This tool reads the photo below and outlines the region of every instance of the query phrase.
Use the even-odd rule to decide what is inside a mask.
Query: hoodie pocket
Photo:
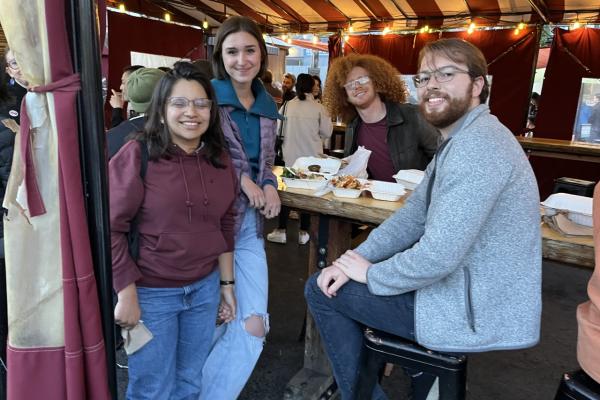
[[[208,232],[165,232],[160,234],[155,247],[149,250],[154,256],[155,260],[175,268],[180,271],[193,270],[204,267],[209,263],[214,263],[220,254],[226,251],[227,246],[221,231],[216,230]]]
[[[472,304],[471,282],[470,271],[465,267],[463,270],[465,291],[464,294],[465,307],[467,320],[470,328],[474,332],[476,332],[475,327],[474,314]]]

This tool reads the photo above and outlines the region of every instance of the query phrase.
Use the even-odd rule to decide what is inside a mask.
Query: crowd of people
[[[332,61],[324,88],[318,76],[284,74],[281,90],[274,86],[262,31],[249,17],[228,17],[217,31],[211,62],[176,62],[172,68],[149,68],[134,64],[123,69],[120,90],[113,90],[109,101],[113,112],[107,135],[113,284],[117,297],[114,320],[125,331],[144,325],[153,338],[129,356],[127,399],[235,399],[240,395],[259,358],[269,331],[267,259],[264,240],[286,244],[290,209],[281,205],[273,168],[277,161],[290,168],[299,157],[320,156],[333,131],[332,116],[340,116],[346,126],[344,155],[349,158],[361,145],[372,152],[366,169],[370,178],[393,182],[392,175],[403,169],[425,170],[425,177],[403,207],[370,233],[366,239],[310,278],[305,287],[305,297],[325,347],[343,400],[356,398],[364,325],[380,329],[442,352],[464,353],[527,348],[539,342],[541,313],[541,243],[538,188],[533,171],[514,135],[492,114],[486,104],[489,93],[486,59],[474,45],[460,39],[441,39],[427,44],[420,52],[414,83],[419,95],[419,105],[408,104],[404,84],[398,71],[387,61],[373,55],[349,55]],[[10,169],[14,136],[18,129],[21,99],[28,85],[9,49],[2,60],[10,82],[0,82],[0,181],[3,191]],[[578,309],[584,340],[578,348],[584,369],[596,380],[600,375],[600,363],[592,348],[600,336],[597,273],[590,284],[590,302]],[[437,377],[410,369],[414,399],[428,399]],[[298,244],[309,243],[309,216],[300,213]],[[265,235],[265,219],[279,218],[277,229]],[[387,398],[380,386],[376,386],[373,399]]]

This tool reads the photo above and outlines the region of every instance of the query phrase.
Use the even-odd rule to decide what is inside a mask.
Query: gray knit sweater
[[[487,106],[479,105],[466,116],[460,129],[452,133],[450,142],[427,168],[424,180],[410,197],[405,205],[378,227],[356,250],[373,263],[367,274],[368,289],[374,294],[385,296],[415,291],[415,331],[417,341],[428,348],[451,352],[473,352],[531,347],[539,341],[541,309],[541,239],[538,189],[534,175],[525,154],[511,132],[490,114]],[[425,207],[427,187],[435,163],[438,163],[429,208]]]

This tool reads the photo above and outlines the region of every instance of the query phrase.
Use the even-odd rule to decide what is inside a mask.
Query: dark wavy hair
[[[228,79],[229,75],[224,66],[222,57],[223,43],[227,37],[231,34],[239,32],[245,32],[250,34],[257,40],[261,53],[261,65],[257,77],[262,77],[267,69],[268,63],[268,56],[265,42],[259,27],[252,19],[244,16],[231,16],[221,24],[216,34],[215,44],[212,57],[213,71],[217,79]]]
[[[302,101],[306,99],[306,93],[312,93],[312,89],[314,85],[314,80],[311,75],[302,73],[302,74],[298,75],[297,80],[295,85],[297,97]]]
[[[7,113],[6,106],[10,103],[15,100],[14,99],[9,92],[8,87],[8,83],[9,77],[6,71],[7,64],[6,59],[7,54],[10,49],[6,48],[0,59],[0,114]]]
[[[157,160],[162,157],[169,158],[171,154],[169,148],[172,143],[170,132],[165,122],[166,118],[167,99],[171,96],[174,85],[180,80],[197,81],[205,90],[209,99],[213,101],[210,112],[209,125],[206,132],[202,135],[201,140],[206,150],[206,157],[213,166],[222,168],[221,156],[225,147],[225,142],[221,127],[215,92],[207,76],[202,73],[192,64],[188,62],[176,62],[171,71],[167,72],[160,80],[155,87],[147,114],[147,121],[144,127],[144,131],[138,135],[137,139],[145,142],[148,148],[150,160]]]

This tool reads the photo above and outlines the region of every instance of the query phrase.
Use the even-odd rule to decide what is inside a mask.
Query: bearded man
[[[356,249],[348,251],[326,268],[307,281],[305,295],[329,357],[343,399],[354,399],[357,392],[357,380],[362,348],[362,330],[365,325],[413,340],[426,347],[441,352],[462,353],[527,348],[539,342],[541,311],[541,243],[538,187],[531,167],[515,136],[491,114],[485,102],[489,94],[486,59],[475,46],[461,39],[444,39],[426,44],[419,56],[419,71],[414,78],[420,101],[420,108],[426,120],[439,129],[445,140],[425,172],[425,178],[408,199],[405,205],[380,225]],[[411,375],[422,381],[434,382],[435,378],[417,372]],[[377,386],[372,399],[386,399],[381,387]],[[426,399],[429,390],[413,394],[413,399]]]
[[[346,124],[344,156],[348,156],[355,152],[358,146],[363,146],[372,152],[368,162],[367,171],[371,179],[394,182],[393,175],[402,169],[415,169],[424,170],[433,157],[440,142],[440,135],[436,128],[429,124],[418,111],[417,106],[406,103],[407,90],[399,72],[387,61],[377,56],[353,54],[335,59],[330,67],[324,94],[324,103],[330,115],[339,115]]]

